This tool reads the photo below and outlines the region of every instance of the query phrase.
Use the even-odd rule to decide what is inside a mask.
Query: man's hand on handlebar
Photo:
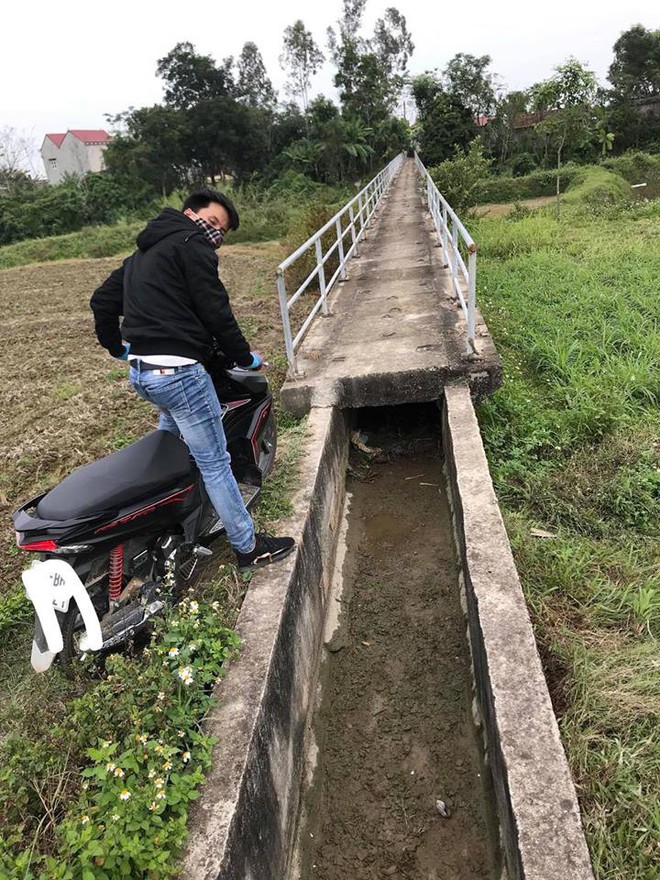
[[[260,370],[264,365],[264,361],[262,357],[259,353],[255,351],[251,351],[252,359],[252,364],[246,365],[245,369],[256,371]]]
[[[235,365],[234,369],[249,371],[257,371],[261,369],[265,364],[264,360],[261,355],[257,352],[251,352],[252,360],[251,364],[243,365]]]

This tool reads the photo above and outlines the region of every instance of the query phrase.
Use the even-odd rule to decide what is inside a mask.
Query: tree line
[[[292,190],[300,191],[300,183],[340,185],[367,179],[399,151],[417,149],[428,167],[474,154],[477,139],[482,172],[517,176],[538,168],[556,167],[569,160],[585,163],[632,149],[660,152],[660,115],[653,113],[652,97],[660,95],[660,33],[635,24],[615,41],[608,88],[600,87],[591,71],[573,57],[557,67],[551,77],[522,91],[505,91],[488,57],[457,53],[444,67],[412,77],[408,67],[415,48],[404,16],[394,7],[388,8],[369,34],[364,34],[363,19],[367,0],[343,0],[341,18],[328,30],[326,47],[320,47],[301,19],[284,30],[280,63],[286,74],[286,100],[279,101],[256,43],[246,42],[239,56],[220,60],[198,53],[191,43],[181,42],[155,64],[164,88],[163,101],[151,107],[131,108],[107,120],[114,136],[105,153],[106,173],[44,189],[4,161],[0,137],[0,243],[76,228],[75,222],[107,222],[117,215],[135,211],[178,190],[204,183],[267,188],[290,180]],[[311,98],[313,79],[326,59],[333,65],[338,102],[321,95]],[[36,211],[10,203],[18,190],[26,203],[43,202]]]

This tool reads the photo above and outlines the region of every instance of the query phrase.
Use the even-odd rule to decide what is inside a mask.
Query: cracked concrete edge
[[[273,880],[284,875],[297,816],[305,724],[313,691],[327,595],[331,579],[337,532],[343,506],[345,473],[348,451],[348,433],[343,413],[333,409],[320,409],[310,412],[305,456],[300,470],[299,489],[293,500],[293,514],[279,524],[279,531],[297,538],[298,552],[287,560],[254,574],[236,625],[241,639],[240,653],[214,691],[219,701],[207,719],[204,730],[218,738],[201,796],[192,808],[189,820],[189,835],[179,874],[189,880]]]
[[[478,698],[485,727],[508,871],[513,880],[593,880],[593,872],[581,822],[578,802],[539,657],[528,612],[492,482],[469,389],[463,384],[446,388],[443,407],[443,437],[458,550],[466,589],[469,631]]]
[[[356,409],[375,406],[390,406],[414,402],[419,403],[434,402],[441,397],[446,384],[462,379],[468,382],[474,399],[481,400],[495,392],[502,385],[502,368],[499,362],[491,366],[490,370],[480,369],[478,361],[469,368],[459,370],[448,366],[431,366],[425,369],[401,370],[397,372],[375,372],[365,375],[353,375],[308,383],[299,380],[298,384],[286,383],[281,390],[281,402],[284,409],[297,417],[301,417],[318,407],[339,407],[343,409]]]

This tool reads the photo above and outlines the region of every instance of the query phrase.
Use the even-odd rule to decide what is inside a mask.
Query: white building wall
[[[92,144],[86,146],[87,152],[88,171],[93,172],[99,172],[105,169],[104,154],[106,148],[106,144]]]
[[[62,168],[60,160],[60,150],[50,138],[45,138],[41,150],[41,154],[48,182],[52,185],[56,185],[62,181]]]
[[[102,144],[95,144],[87,145],[67,131],[59,149],[49,138],[45,138],[41,153],[49,183],[54,185],[62,182],[67,175],[83,176],[87,173],[100,171],[104,169],[103,153],[106,145]]]

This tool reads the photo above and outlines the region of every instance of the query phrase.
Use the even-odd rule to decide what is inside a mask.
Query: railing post
[[[451,266],[452,274],[457,285],[459,283],[458,278],[458,227],[455,221],[452,219],[452,237]]]
[[[476,354],[475,333],[476,286],[476,272],[477,254],[476,250],[471,250],[469,255],[468,270],[468,317],[467,321],[468,329],[468,351]]]
[[[323,261],[322,245],[320,237],[316,239],[315,246],[318,271],[318,274],[320,293],[322,300],[322,312],[324,316],[328,316],[329,312],[327,303],[325,275]]]
[[[345,260],[343,244],[343,235],[341,227],[341,220],[338,216],[336,223],[336,229],[338,245],[338,250],[341,269],[339,277],[339,281],[341,282],[346,280],[347,276],[345,265]]]
[[[437,245],[442,248],[442,225],[440,207],[441,209],[439,194],[435,187],[432,191],[432,206],[433,204],[432,214],[436,231],[437,239]]]
[[[352,246],[354,247],[353,254],[354,257],[359,257],[356,235],[355,230],[355,218],[352,203],[349,207],[349,213],[350,225],[352,240]]]
[[[442,238],[443,258],[444,262],[443,267],[445,268],[449,265],[448,258],[448,250],[447,246],[448,232],[448,218],[446,202],[443,201],[442,206]]]
[[[289,367],[293,375],[297,375],[297,364],[292,341],[291,329],[289,317],[285,280],[282,270],[278,269],[277,274],[277,286],[284,331],[286,353]]]

